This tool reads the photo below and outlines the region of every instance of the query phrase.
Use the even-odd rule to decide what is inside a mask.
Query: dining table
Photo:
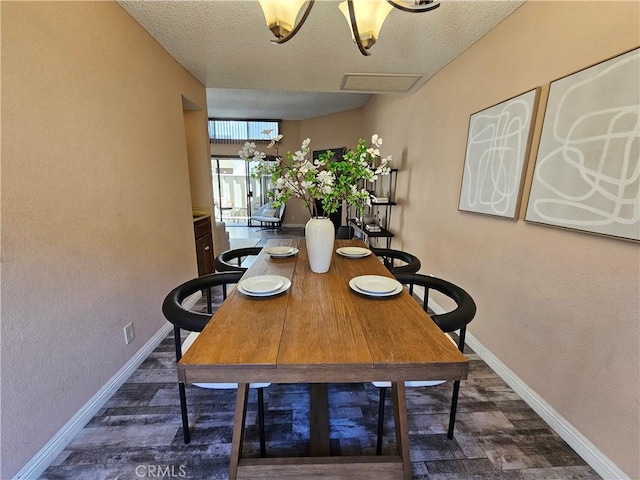
[[[329,270],[321,275],[311,271],[304,239],[276,239],[270,239],[243,276],[237,287],[232,290],[177,366],[179,381],[186,384],[201,382],[238,382],[232,438],[229,478],[342,478],[411,479],[411,471],[407,409],[404,382],[412,380],[465,380],[468,374],[468,360],[438,327],[406,288],[373,295],[353,285],[353,279],[370,276],[394,278],[374,254],[347,256],[338,253],[352,249],[362,252],[366,245],[360,239],[336,240]],[[396,447],[391,455],[331,456],[327,388],[329,383],[360,383],[374,381],[391,381]],[[243,442],[249,385],[253,382],[310,384],[309,456],[272,457],[257,458],[243,456]],[[273,294],[253,295],[242,287],[244,281],[267,275],[285,279],[285,285]],[[291,255],[269,255],[275,248],[290,247]]]

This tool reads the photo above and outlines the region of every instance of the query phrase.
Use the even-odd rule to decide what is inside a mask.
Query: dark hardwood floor
[[[159,478],[226,479],[231,441],[235,390],[206,390],[188,385],[187,392],[192,438],[190,445],[183,444],[172,333],[170,334],[44,472],[42,479],[124,479]],[[446,438],[451,389],[450,382],[436,387],[407,389],[413,479],[450,480],[495,479],[500,480],[567,479],[596,479],[601,478],[467,346],[465,352],[470,361],[469,379],[461,384],[455,435],[453,441]],[[375,454],[378,390],[370,384],[332,384],[328,387],[330,408],[331,448],[334,455]],[[308,449],[309,389],[307,385],[274,384],[265,390],[267,455],[305,455]],[[244,453],[250,456],[258,456],[256,393],[251,390]],[[384,447],[387,451],[395,448],[391,403],[386,408]],[[297,236],[300,232],[266,232],[259,240],[272,236]]]

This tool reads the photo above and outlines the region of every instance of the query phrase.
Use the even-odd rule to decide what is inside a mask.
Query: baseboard
[[[471,333],[467,332],[466,342],[540,417],[603,478],[629,480],[627,475],[539,395],[502,362],[479,342]],[[171,324],[166,324],[95,394],[35,456],[15,475],[14,480],[25,479],[29,480],[38,478],[79,432],[93,417],[167,335],[172,329]],[[200,296],[198,291],[183,302],[184,306],[189,308],[199,300]],[[430,298],[429,306],[436,314],[445,313],[444,309]],[[424,294],[416,289],[416,295]]]
[[[471,333],[467,332],[466,337],[466,342],[492,370],[520,396],[576,453],[604,479],[612,479],[631,480],[624,472],[560,414],[547,402],[492,353],[481,344]],[[444,309],[429,298],[429,307],[437,314],[445,313]]]
[[[52,438],[14,477],[14,480],[23,479],[30,480],[39,478],[46,469],[82,429],[95,415],[140,365],[157,347],[173,328],[171,324],[167,323],[111,378]],[[191,296],[185,302],[196,303],[200,296]]]
[[[287,223],[282,225],[283,228],[304,228],[306,225],[307,224]]]

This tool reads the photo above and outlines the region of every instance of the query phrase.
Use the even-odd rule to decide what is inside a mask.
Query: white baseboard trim
[[[291,223],[287,223],[282,225],[283,228],[304,228],[306,225],[306,223],[304,224]]]
[[[536,413],[604,479],[612,479],[631,480],[626,474],[540,396],[494,355],[488,350],[471,334],[467,331],[466,342]],[[14,480],[30,480],[38,478],[79,432],[93,417],[167,335],[172,330],[172,325],[167,323],[110,379],[14,477]],[[198,292],[184,300],[183,305],[187,308],[193,306],[202,295]],[[430,298],[429,307],[437,314],[444,313],[444,309]],[[415,291],[419,295],[424,292]]]
[[[523,400],[528,405],[592,468],[604,479],[608,480],[612,479],[631,480],[626,474],[579,431],[563,417],[547,402],[492,353],[487,349],[471,334],[466,332],[466,342],[494,372],[512,388]],[[444,309],[429,298],[429,307],[437,314],[445,313]]]
[[[152,337],[146,343],[63,427],[44,446],[12,479],[17,480],[33,480],[39,478],[46,469],[82,429],[95,415],[149,355],[161,342],[174,327],[168,322]],[[199,295],[193,300],[190,296],[185,302],[197,302]]]

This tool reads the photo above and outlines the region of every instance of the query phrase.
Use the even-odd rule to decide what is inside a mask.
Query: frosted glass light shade
[[[353,0],[355,19],[360,39],[363,45],[366,49],[370,48],[377,40],[380,30],[387,16],[394,7],[384,0]],[[349,25],[353,39],[355,40],[355,35],[351,24],[351,20],[348,7],[348,2],[344,1],[339,4],[339,8],[345,17]]]
[[[306,0],[258,0],[263,11],[267,25],[274,35],[278,38],[285,37],[294,27],[299,13]]]

